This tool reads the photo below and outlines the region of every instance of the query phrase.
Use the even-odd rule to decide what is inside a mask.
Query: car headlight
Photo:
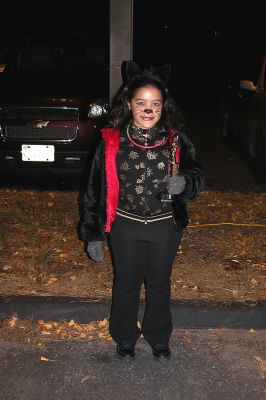
[[[102,116],[107,113],[107,106],[103,105],[96,104],[92,104],[89,109],[88,116],[90,118],[97,118]]]

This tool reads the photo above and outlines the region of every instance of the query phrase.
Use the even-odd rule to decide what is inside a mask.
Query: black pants
[[[111,337],[117,342],[124,340],[135,344],[141,333],[150,345],[168,343],[172,330],[172,318],[170,308],[171,277],[172,267],[182,235],[175,230],[173,220],[169,219],[145,224],[117,216],[110,233],[110,241],[114,265],[114,281],[112,305],[109,328]],[[139,330],[137,323],[141,286],[145,281],[146,295],[146,304],[144,317]]]

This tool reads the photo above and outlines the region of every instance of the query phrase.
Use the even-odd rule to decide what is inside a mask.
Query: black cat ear
[[[170,64],[168,64],[157,68],[156,69],[153,74],[156,75],[158,75],[160,77],[164,84],[166,84],[169,79],[169,78],[171,74],[172,68]]]
[[[143,71],[141,69],[134,61],[130,60],[128,62],[127,60],[126,73],[126,77],[128,81],[129,81],[135,77],[141,75],[143,75]]]

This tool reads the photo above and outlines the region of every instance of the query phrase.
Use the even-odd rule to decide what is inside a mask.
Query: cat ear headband
[[[131,82],[137,78],[149,78],[158,81],[165,87],[166,84],[170,76],[171,72],[171,65],[169,64],[156,68],[151,66],[150,70],[141,70],[141,69],[134,61],[130,60],[128,61],[127,62],[126,69],[126,73],[127,83]]]

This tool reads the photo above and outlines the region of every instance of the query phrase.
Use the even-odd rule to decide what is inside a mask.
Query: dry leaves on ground
[[[8,336],[15,335],[19,337],[26,337],[28,342],[36,343],[41,347],[47,339],[58,340],[86,340],[101,339],[111,341],[112,339],[109,333],[109,324],[107,319],[96,321],[92,321],[89,323],[79,323],[73,320],[67,321],[52,321],[36,320],[38,321],[22,320],[13,315],[8,319],[3,320],[1,327],[1,336]]]
[[[110,299],[112,295],[113,271],[109,248],[106,241],[104,246],[105,260],[102,264],[94,262],[87,257],[83,243],[78,239],[77,229],[79,221],[79,213],[80,193],[73,191],[51,191],[7,189],[0,189],[0,295],[25,295],[86,297],[98,299],[106,298]],[[265,248],[266,216],[265,208],[266,200],[266,193],[254,190],[249,192],[236,192],[204,191],[194,200],[188,204],[190,223],[184,234],[182,242],[174,264],[172,280],[172,299],[199,299],[230,302],[235,300],[240,301],[253,301],[266,300],[266,252]],[[236,225],[223,225],[229,222]],[[142,288],[142,297],[146,293]]]

